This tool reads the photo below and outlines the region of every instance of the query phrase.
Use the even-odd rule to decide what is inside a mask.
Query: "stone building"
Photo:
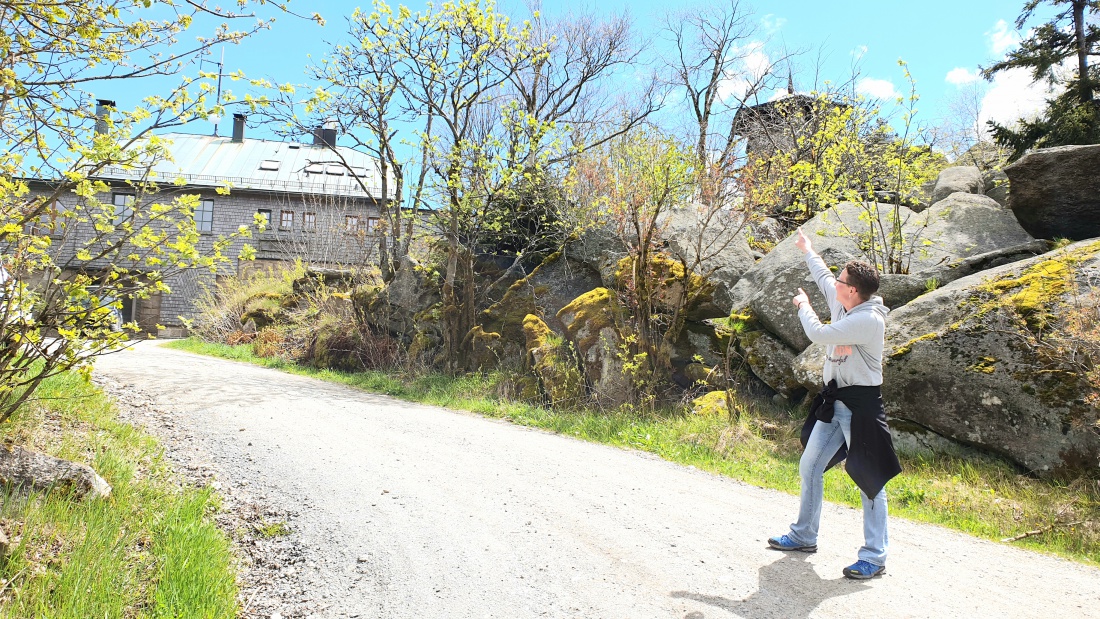
[[[257,213],[267,220],[266,230],[247,239],[237,237],[223,253],[232,260],[215,274],[206,269],[188,269],[165,279],[172,292],[123,303],[122,320],[138,322],[144,332],[173,337],[185,333],[184,320],[194,316],[197,296],[217,278],[300,259],[316,266],[341,267],[376,264],[378,249],[378,231],[382,188],[377,159],[356,150],[336,145],[336,130],[318,128],[311,143],[302,143],[245,138],[245,116],[236,113],[231,137],[174,133],[163,134],[158,137],[170,143],[171,161],[161,161],[151,168],[111,166],[99,171],[92,177],[109,185],[109,196],[97,195],[100,201],[113,203],[120,220],[135,201],[142,204],[167,203],[180,194],[196,194],[200,197],[194,216],[200,237],[199,248],[208,252],[216,241],[254,223]],[[71,229],[50,229],[59,264],[78,264],[82,271],[95,271],[96,261],[73,261],[92,233],[84,223]],[[55,210],[77,209],[80,198],[72,192],[57,197]],[[47,181],[31,180],[32,194],[51,194],[55,185]],[[246,241],[257,249],[254,262],[236,259]],[[155,193],[141,193],[148,180],[158,183]]]
[[[746,154],[751,162],[757,159],[766,159],[777,152],[792,151],[796,149],[798,138],[810,134],[815,130],[820,104],[817,98],[797,93],[789,93],[784,97],[755,105],[740,107],[733,120],[733,134],[746,138]]]

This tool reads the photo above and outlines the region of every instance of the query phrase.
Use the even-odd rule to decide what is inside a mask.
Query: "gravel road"
[[[766,538],[784,531],[797,509],[797,497],[747,485],[635,452],[585,442],[460,412],[409,403],[240,363],[196,356],[144,343],[97,361],[96,379],[121,401],[125,416],[162,438],[168,455],[193,482],[213,484],[226,498],[226,513],[218,518],[234,534],[242,561],[242,604],[252,617],[505,618],[589,618],[1008,617],[1100,617],[1100,569],[973,538],[933,526],[892,519],[888,574],[871,582],[846,581],[841,575],[861,543],[861,512],[827,503],[818,554],[786,554],[766,549]],[[258,529],[285,520],[289,534],[265,538]]]

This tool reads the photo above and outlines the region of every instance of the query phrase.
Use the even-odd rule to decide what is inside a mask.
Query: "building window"
[[[280,229],[286,230],[290,230],[293,228],[294,220],[294,211],[283,210],[281,211],[280,224]]]
[[[213,199],[201,199],[199,205],[194,214],[197,231],[208,233],[212,231],[212,220],[214,201]]]
[[[277,160],[262,160],[259,165],[259,169],[265,171],[278,171],[280,167],[280,162]]]
[[[303,215],[303,230],[312,232],[316,230],[316,214],[311,212],[304,212]]]
[[[114,206],[115,226],[133,217],[133,204],[135,200],[135,194],[114,193],[112,197]]]
[[[38,236],[49,236],[60,232],[57,220],[60,212],[60,206],[56,200],[47,205],[43,210],[36,218],[27,222],[25,228],[27,234]]]
[[[271,226],[271,209],[258,209],[257,214],[262,218],[263,222],[264,230],[270,230]]]
[[[367,221],[366,230],[369,233],[375,233],[379,231],[379,217],[368,217]]]
[[[354,233],[358,231],[359,227],[359,215],[345,215],[345,224],[346,230],[350,233]]]

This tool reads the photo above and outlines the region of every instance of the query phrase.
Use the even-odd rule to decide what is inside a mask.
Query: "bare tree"
[[[305,194],[282,194],[274,205],[293,209],[290,221],[281,221],[282,212],[278,209],[273,212],[275,219],[260,239],[260,250],[264,249],[265,237],[270,238],[276,252],[288,261],[301,260],[306,266],[357,270],[365,277],[382,274],[375,271],[379,264],[379,239],[383,234],[383,226],[379,211],[364,209],[365,205],[374,203],[362,198],[339,195]]]
[[[782,84],[783,78],[776,70],[786,59],[769,60],[755,29],[753,15],[736,0],[729,0],[725,3],[700,6],[667,14],[661,34],[671,42],[675,51],[665,62],[666,83],[673,95],[682,95],[693,120],[688,132],[692,134],[699,171],[699,200],[705,204],[728,206],[734,190],[731,182],[742,162],[739,158],[745,135],[737,123],[743,108],[761,102],[761,95],[766,95]]]

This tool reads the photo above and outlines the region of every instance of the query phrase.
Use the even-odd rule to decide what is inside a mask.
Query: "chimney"
[[[95,132],[100,135],[108,133],[109,127],[109,121],[111,110],[116,107],[116,102],[111,100],[102,99],[98,99],[95,112],[96,117]]]
[[[313,134],[314,139],[313,146],[320,146],[335,147],[337,136],[337,126],[335,121],[327,121],[320,127],[314,129]]]
[[[235,143],[241,143],[243,142],[246,123],[246,115],[239,113],[234,113],[233,118],[233,128],[231,141]]]

